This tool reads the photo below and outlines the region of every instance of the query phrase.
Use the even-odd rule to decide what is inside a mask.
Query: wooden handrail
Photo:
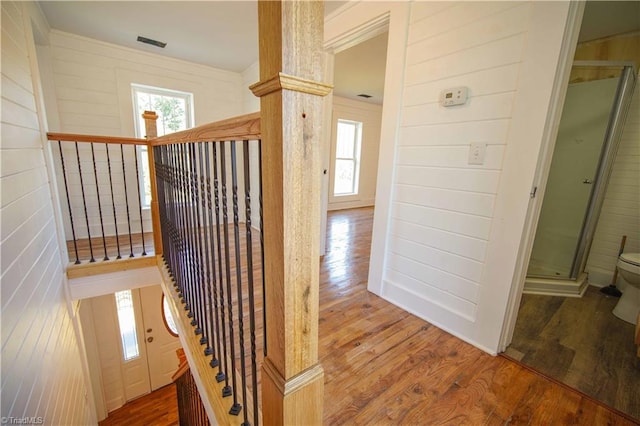
[[[151,146],[155,146],[182,143],[214,141],[227,140],[253,140],[261,138],[260,113],[252,113],[207,124],[183,131],[170,134],[149,140]]]
[[[126,137],[90,135],[66,133],[48,132],[47,134],[49,142],[50,141],[83,142],[130,145],[148,145],[148,141],[144,139]]]
[[[173,374],[171,378],[172,382],[174,382],[179,378],[185,374],[186,372],[190,371],[190,367],[187,361],[185,359],[180,365],[177,371]]]

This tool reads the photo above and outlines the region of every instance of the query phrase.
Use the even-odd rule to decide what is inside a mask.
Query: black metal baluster
[[[193,229],[191,201],[190,166],[188,158],[188,146],[183,144],[182,147],[182,159],[183,181],[185,192],[184,197],[185,201],[184,206],[186,224],[185,233],[185,239],[187,240],[188,254],[189,252],[187,267],[189,273],[187,283],[189,290],[191,301],[191,325],[197,327],[198,321],[198,316],[199,302],[197,296],[197,289],[195,284],[197,277],[195,265],[196,261],[195,256],[195,245],[193,239]]]
[[[96,189],[97,200],[101,230],[103,246],[104,250],[104,256],[103,260],[109,260],[107,252],[106,239],[104,229],[103,217],[102,213],[101,204],[101,200],[99,190],[99,184],[97,174],[97,169],[95,156],[94,145],[93,143],[90,143],[92,157],[93,167]]]
[[[238,415],[241,409],[241,407],[237,400],[237,391],[235,357],[235,344],[233,320],[233,309],[229,250],[230,252],[228,229],[229,224],[228,219],[227,197],[226,174],[226,163],[225,142],[221,141],[221,174],[222,196],[223,229],[225,253],[225,261],[226,283],[228,311],[228,321],[230,340],[231,368],[233,403],[229,413],[233,415]]]
[[[211,258],[209,252],[209,227],[207,211],[207,197],[208,193],[205,184],[206,172],[203,155],[203,144],[207,144],[207,142],[202,142],[198,144],[198,161],[200,168],[200,173],[199,177],[200,185],[202,221],[202,227],[201,234],[203,238],[204,257],[203,272],[204,276],[203,279],[208,307],[205,312],[208,318],[205,325],[207,340],[207,345],[204,351],[204,355],[213,355],[209,365],[215,366],[217,360],[213,342],[213,317],[215,313],[212,294],[211,281]]]
[[[170,146],[165,146],[166,174],[166,178],[169,185],[167,190],[168,204],[167,214],[168,218],[167,223],[170,227],[169,229],[171,253],[170,259],[172,268],[172,273],[174,277],[174,284],[182,303],[185,303],[182,287],[182,281],[180,276],[179,259],[178,255],[179,249],[177,208],[177,196],[176,191],[177,185],[174,167],[174,147]]]
[[[189,283],[193,301],[192,309],[193,315],[191,325],[196,327],[194,331],[197,336],[201,333],[200,322],[200,310],[201,308],[198,285],[198,265],[196,239],[195,236],[196,231],[193,205],[194,201],[192,182],[192,172],[191,168],[193,165],[190,156],[190,144],[184,146],[185,153],[184,157],[185,183],[187,191],[186,197],[188,202],[186,203],[188,227],[189,251],[191,260],[189,265],[190,267],[190,278]]]
[[[177,172],[177,147],[173,146],[169,146],[167,151],[168,169],[168,175],[171,183],[170,194],[170,208],[171,221],[169,222],[172,226],[171,229],[173,252],[173,268],[175,276],[176,287],[181,301],[184,305],[184,309],[188,310],[185,293],[183,276],[182,263],[183,259],[181,253],[183,249],[183,245],[180,236],[180,224],[181,218],[179,208],[179,178]]]
[[[191,262],[190,255],[191,254],[188,236],[189,228],[187,210],[186,206],[187,202],[186,173],[184,149],[184,145],[176,145],[176,173],[178,177],[179,188],[178,193],[178,197],[180,220],[180,233],[182,252],[182,256],[180,256],[183,282],[183,293],[186,301],[185,310],[187,310],[187,316],[193,320],[194,315],[193,311],[195,306],[190,285],[191,279],[191,271],[190,266]]]
[[[244,341],[243,301],[241,251],[240,243],[239,220],[238,191],[237,164],[236,141],[231,141],[231,165],[233,216],[234,240],[234,244],[236,271],[236,287],[238,306],[237,310],[239,335],[238,338],[240,353],[240,371],[242,395],[242,399],[246,407],[247,396],[246,387],[246,367]],[[243,412],[244,419],[242,425],[249,426],[246,408]],[[238,404],[237,410],[243,408]]]
[[[84,188],[81,163],[77,140],[75,143],[76,154],[78,163],[78,167],[80,182],[82,197],[85,216],[90,253],[90,262],[95,262],[92,245],[90,229],[88,216],[87,209],[85,193]]]
[[[114,223],[117,252],[117,259],[121,259],[121,256],[117,223],[117,219],[115,203],[113,187],[113,182],[111,169],[111,165],[109,151],[109,146],[106,142],[105,147],[107,159],[108,170],[110,189],[112,204]]]
[[[260,225],[260,244],[261,276],[263,307],[262,305],[263,313],[263,353],[266,358],[267,355],[267,318],[266,311],[267,309],[265,287],[265,273],[264,250],[264,234],[263,211],[263,192],[262,169],[262,141],[258,139],[258,157],[259,179],[259,203]]]
[[[243,140],[244,170],[245,205],[246,245],[247,267],[248,301],[249,317],[250,322],[249,326],[250,332],[251,358],[252,389],[253,403],[254,425],[258,425],[258,398],[257,375],[256,348],[256,332],[254,283],[253,258],[252,231],[252,220],[250,175],[249,140]]]
[[[131,223],[129,210],[128,195],[126,176],[125,162],[123,146],[124,145],[120,145],[122,165],[125,200],[127,219],[128,231],[130,246],[130,253],[129,257],[134,257],[133,250],[132,238],[131,229]]]
[[[80,264],[77,245],[77,241],[75,231],[75,225],[74,225],[72,209],[70,199],[64,158],[62,146],[60,140],[58,140],[58,144],[59,148],[61,161],[63,177],[68,208],[72,235],[75,254],[76,257],[75,264]]]
[[[142,243],[142,256],[147,256],[145,245],[145,241],[143,221],[142,210],[142,203],[140,187],[139,165],[138,162],[138,150],[136,146],[133,147],[135,160],[136,181],[137,185],[136,184],[138,198],[139,216],[140,220],[140,224]]]
[[[196,277],[194,284],[197,289],[199,303],[198,304],[198,322],[196,331],[196,335],[201,334],[200,342],[201,346],[207,343],[205,332],[206,316],[204,286],[204,271],[201,240],[202,236],[200,216],[200,199],[198,184],[198,165],[195,152],[195,142],[188,145],[189,149],[190,167],[191,172],[190,177],[190,182],[192,194],[192,208],[191,206],[194,226],[195,253],[194,254],[197,260],[195,263],[196,271]]]
[[[217,143],[213,143],[213,150],[214,187],[214,193],[216,225],[216,240],[218,259],[218,280],[220,299],[220,317],[222,323],[220,329],[222,333],[223,355],[221,355],[224,365],[224,369],[215,376],[218,382],[226,381],[222,391],[222,396],[227,396],[231,395],[231,390],[228,377],[229,368],[228,364],[229,354],[227,346],[225,306],[225,300],[223,274],[220,216],[219,184],[218,175],[218,150]],[[235,374],[232,370],[231,375]]]
[[[214,236],[212,210],[213,212],[212,199],[211,180],[210,155],[209,148],[210,142],[206,142],[204,146],[205,150],[204,154],[205,158],[206,176],[207,213],[210,233],[210,238],[207,239],[210,246],[211,254],[211,260],[210,264],[211,272],[209,276],[210,290],[213,294],[213,300],[210,300],[210,306],[214,308],[213,317],[215,321],[215,328],[212,323],[212,329],[215,329],[216,351],[219,358],[225,355],[221,352],[219,311],[218,298],[218,282],[216,272],[216,267],[215,244],[213,240]],[[218,367],[218,376],[223,375],[222,370],[222,366],[219,360],[214,357],[210,363],[211,367]]]

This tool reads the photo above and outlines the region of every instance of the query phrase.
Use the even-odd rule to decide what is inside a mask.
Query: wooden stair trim
[[[245,140],[254,140],[261,139],[261,126],[260,113],[257,112],[211,123],[149,140],[151,146],[157,146],[173,144],[214,141]]]
[[[132,145],[148,145],[148,141],[145,139],[133,138],[129,137],[109,136],[90,135],[53,132],[47,132],[48,141],[80,142],[85,143],[104,143],[109,144]]]
[[[190,367],[188,361],[185,360],[185,361],[181,363],[178,369],[172,376],[171,380],[174,382],[181,377],[186,373],[190,371]]]
[[[66,273],[68,279],[72,279],[111,273],[156,266],[157,265],[156,256],[153,255],[139,257],[108,260],[104,261],[100,260],[90,263],[85,263],[77,265],[72,263],[68,265]]]

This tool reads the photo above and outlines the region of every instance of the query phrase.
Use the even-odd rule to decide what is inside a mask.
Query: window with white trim
[[[338,119],[337,125],[335,159],[334,186],[333,195],[337,196],[356,195],[358,192],[362,130],[362,122]]]
[[[142,117],[143,111],[154,111],[158,116],[157,123],[157,137],[194,127],[193,108],[193,95],[190,93],[161,88],[142,85],[132,84],[133,106],[136,137],[145,139],[145,122]],[[147,146],[138,146],[138,159],[141,172],[140,182],[142,208],[149,208],[151,201],[151,195]]]
[[[140,357],[137,333],[133,298],[131,290],[126,290],[115,293],[115,297],[118,320],[122,346],[123,360],[128,361]]]

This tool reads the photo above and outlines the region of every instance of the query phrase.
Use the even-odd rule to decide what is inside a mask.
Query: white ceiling
[[[334,94],[340,96],[376,104],[382,104],[386,64],[386,57],[388,33],[384,33],[341,52],[335,55],[334,72]],[[372,97],[367,99],[358,96],[360,94],[368,94]]]
[[[115,44],[236,72],[242,72],[258,59],[258,37],[257,4],[256,0],[210,1],[39,1],[40,5],[50,26],[55,29]],[[138,35],[168,43],[164,49],[136,42]],[[325,15],[340,7],[346,1],[326,1]]]
[[[258,59],[257,2],[253,0],[155,1],[50,1],[44,0],[39,2],[51,28],[119,45],[241,73]],[[373,95],[367,102],[382,103],[386,50],[386,33],[336,55],[335,68],[335,94],[364,101],[355,95],[362,93]],[[640,29],[640,1],[588,1],[585,10],[579,41],[584,41]],[[164,49],[144,44],[136,41],[138,35],[168,43]],[[329,14],[347,2],[331,0],[325,2],[325,15]]]

